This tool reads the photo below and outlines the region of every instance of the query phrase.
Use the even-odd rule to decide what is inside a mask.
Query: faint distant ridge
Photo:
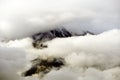
[[[50,30],[48,31],[35,34],[32,36],[33,40],[34,40],[33,45],[35,48],[39,48],[48,47],[42,44],[45,42],[51,40],[55,38],[63,38],[75,36],[83,36],[87,34],[88,34],[88,33],[93,35],[93,33],[92,33],[88,31],[87,31],[82,34],[78,34],[71,32],[64,28],[55,28],[57,29]]]

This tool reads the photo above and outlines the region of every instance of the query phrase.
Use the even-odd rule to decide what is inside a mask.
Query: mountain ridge
[[[48,46],[43,44],[44,42],[49,41],[55,38],[65,38],[75,36],[84,36],[88,34],[94,35],[92,32],[86,31],[82,34],[79,34],[71,32],[64,28],[55,28],[55,29],[43,32],[42,32],[35,34],[32,36],[33,42],[32,44],[34,48],[42,49],[43,48],[47,48]]]

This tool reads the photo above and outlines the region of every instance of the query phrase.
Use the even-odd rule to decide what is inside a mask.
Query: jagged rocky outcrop
[[[57,29],[52,30],[41,33],[38,33],[32,36],[34,40],[38,40],[43,41],[52,40],[54,38],[58,37],[62,38],[65,37],[69,37],[73,36],[73,34],[65,29],[66,28],[59,29],[61,28],[57,28]]]
[[[31,68],[24,72],[22,75],[26,77],[27,76],[31,76],[35,74],[39,74],[40,79],[41,78],[46,74],[48,73],[53,69],[59,70],[61,67],[65,65],[65,62],[63,58],[52,58],[42,59],[39,57],[31,61],[32,63],[32,64]]]
[[[72,34],[74,33],[68,31],[64,28],[56,28],[56,29],[44,32],[40,33],[38,33],[32,36],[33,40],[34,40],[33,45],[35,48],[47,48],[47,45],[42,44],[47,41],[51,40],[55,38],[63,38],[67,37],[76,36],[76,34]]]
[[[64,28],[58,28],[48,31],[40,33],[38,33],[32,36],[33,40],[34,40],[33,45],[33,47],[40,49],[45,48],[49,47],[48,46],[44,44],[43,43],[47,41],[51,40],[55,38],[62,38],[74,36],[86,36],[84,35],[89,34],[94,35],[94,34],[88,31],[83,32],[83,34],[78,34],[70,32]]]

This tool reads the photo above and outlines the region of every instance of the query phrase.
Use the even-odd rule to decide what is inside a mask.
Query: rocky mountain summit
[[[88,31],[83,32],[83,34],[78,34],[71,32],[64,28],[58,28],[44,32],[38,33],[33,35],[32,37],[34,41],[33,43],[33,47],[37,48],[38,49],[46,48],[49,46],[42,44],[45,42],[51,40],[55,38],[63,38],[75,36],[86,36],[84,35],[89,34],[94,35],[94,34]]]

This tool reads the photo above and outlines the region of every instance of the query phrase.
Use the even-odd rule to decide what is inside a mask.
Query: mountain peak
[[[38,48],[38,49],[41,48],[47,48],[47,45],[42,44],[47,41],[51,40],[55,38],[63,38],[75,36],[84,36],[88,34],[94,35],[94,34],[88,31],[86,31],[82,34],[78,34],[71,32],[64,28],[58,28],[44,32],[41,32],[33,35],[32,37],[34,41],[33,43],[33,47]]]
[[[70,32],[64,28],[57,28],[55,29],[44,32],[40,33],[38,33],[32,36],[33,40],[34,40],[33,45],[35,48],[39,48],[42,47],[40,48],[46,47],[48,47],[42,44],[45,42],[51,40],[55,38],[62,38],[74,36],[76,35],[74,34],[71,32]]]

